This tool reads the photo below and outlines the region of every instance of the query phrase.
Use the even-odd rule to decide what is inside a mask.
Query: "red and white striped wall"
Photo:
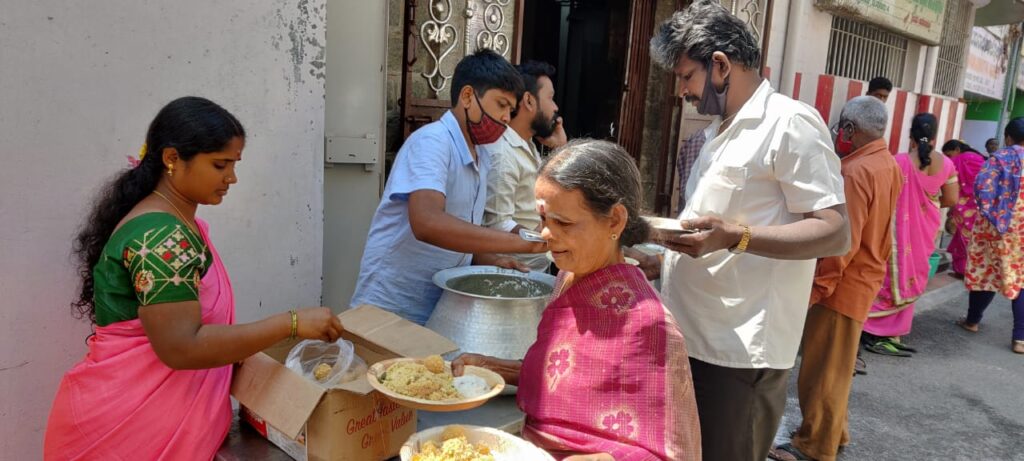
[[[913,116],[919,113],[928,112],[934,114],[939,121],[939,126],[936,147],[951,139],[959,138],[966,109],[966,103],[960,100],[936,95],[922,95],[894,88],[887,101],[890,118],[890,122],[886,132],[886,137],[889,141],[890,149],[893,153],[904,152],[909,149],[909,129]],[[837,120],[846,101],[866,93],[867,82],[828,75],[811,75],[796,72],[793,92],[790,96],[816,108],[829,126]]]

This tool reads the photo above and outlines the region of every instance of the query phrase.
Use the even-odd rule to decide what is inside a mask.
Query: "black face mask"
[[[719,92],[716,90],[712,82],[713,61],[709,61],[707,68],[705,87],[696,111],[703,115],[723,115],[725,109],[727,93],[729,86],[729,81],[728,76],[725,77],[723,90]]]

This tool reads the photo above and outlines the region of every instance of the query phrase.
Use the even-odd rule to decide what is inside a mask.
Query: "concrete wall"
[[[6,2],[0,16],[0,211],[0,321],[0,455],[3,459],[40,459],[45,420],[62,373],[83,357],[90,326],[71,317],[69,306],[79,283],[69,256],[72,237],[100,184],[126,165],[125,155],[138,153],[148,122],[162,105],[175,97],[192,94],[211,98],[237,114],[250,135],[238,172],[240,181],[222,205],[199,212],[211,225],[214,239],[233,279],[239,321],[248,321],[298,305],[319,305],[322,268],[323,209],[322,200],[324,95],[323,57],[325,0],[227,2],[122,0],[96,2],[20,1],[15,9]]]

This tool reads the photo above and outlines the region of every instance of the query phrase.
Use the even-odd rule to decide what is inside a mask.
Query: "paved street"
[[[972,335],[952,323],[966,312],[967,294],[958,281],[928,293],[919,305],[912,332],[904,341],[920,351],[911,358],[888,357],[864,352],[869,375],[856,377],[852,391],[849,417],[852,443],[839,458],[844,461],[863,460],[1024,460],[1024,356],[1010,352],[1012,317],[1008,300],[998,296],[986,313],[981,332]],[[794,431],[800,420],[793,374],[786,414],[776,440],[787,441],[783,435]]]

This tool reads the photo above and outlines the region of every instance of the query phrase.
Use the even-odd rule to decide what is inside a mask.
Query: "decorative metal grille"
[[[833,20],[828,53],[826,73],[837,76],[860,80],[869,80],[878,76],[885,76],[897,85],[902,81],[908,45],[908,39],[880,28],[847,18],[835,16]]]
[[[965,0],[947,0],[945,15],[933,89],[933,93],[953,97],[962,97],[962,82],[964,74],[966,57],[972,25],[968,22],[970,14],[971,4]]]
[[[431,0],[428,9],[430,16],[420,27],[420,38],[430,58],[431,70],[421,74],[427,81],[431,89],[436,93],[441,92],[446,86],[452,75],[443,71],[442,63],[456,48],[458,37],[458,29],[448,22],[452,19],[453,10],[451,0]]]
[[[465,49],[468,54],[482,48],[488,48],[508,58],[511,44],[505,27],[507,11],[512,0],[479,0],[475,2],[470,1],[466,9],[466,44]]]
[[[761,43],[763,34],[765,7],[763,4],[764,0],[720,0],[719,2],[734,15],[744,21],[750,29],[758,43]]]

